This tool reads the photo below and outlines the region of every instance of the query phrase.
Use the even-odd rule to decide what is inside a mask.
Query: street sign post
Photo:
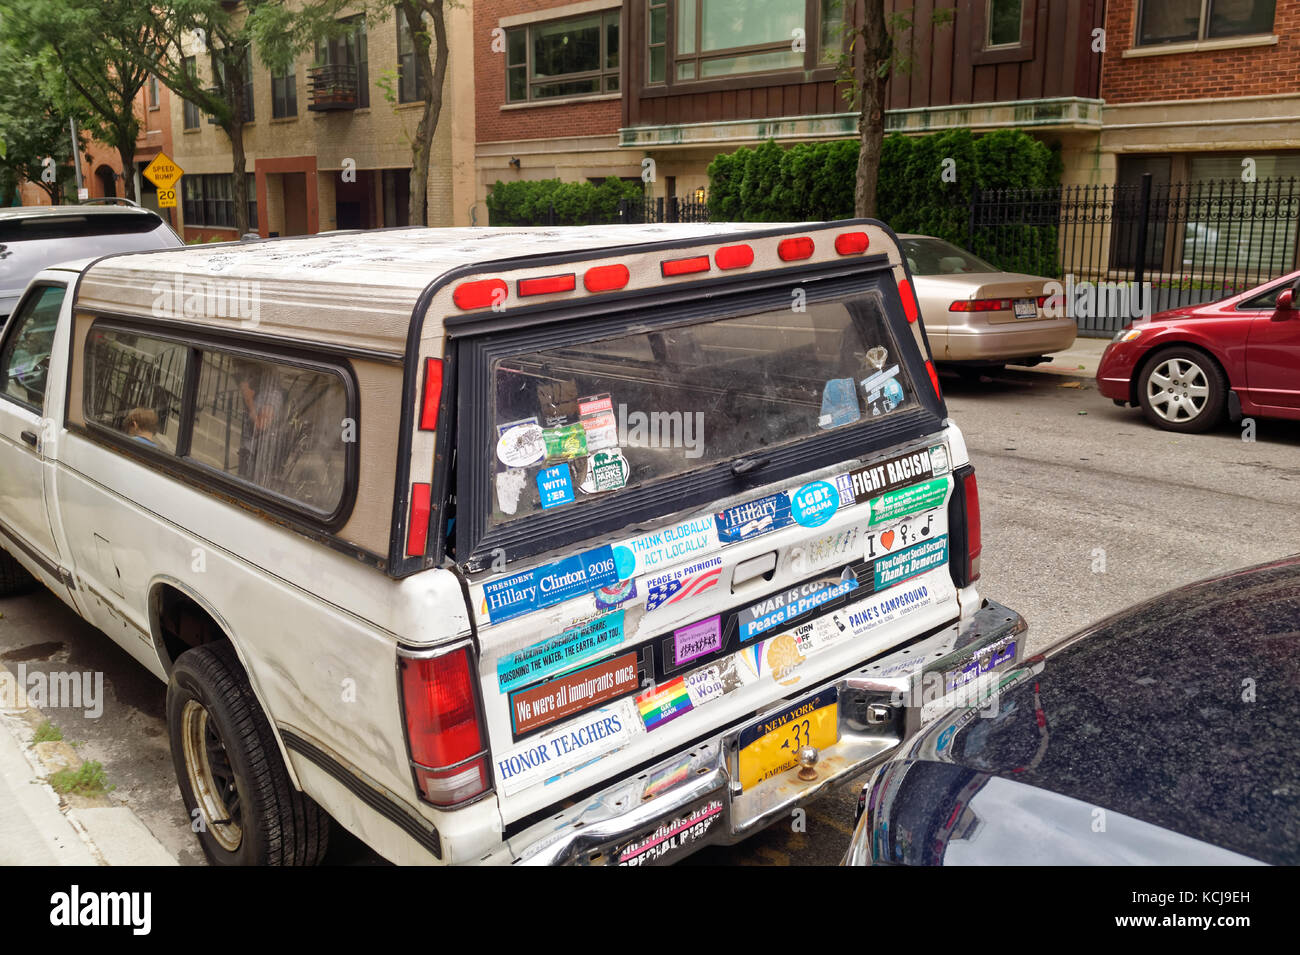
[[[157,187],[158,204],[160,208],[173,208],[177,206],[176,193],[176,186],[184,171],[164,153],[160,153],[146,166],[142,174]]]

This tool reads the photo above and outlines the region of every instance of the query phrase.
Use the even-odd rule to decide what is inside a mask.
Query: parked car
[[[24,295],[0,343],[0,593],[15,591],[32,575],[164,681],[175,771],[200,844],[213,863],[301,863],[322,857],[331,817],[394,863],[668,863],[712,842],[737,842],[881,760],[927,715],[891,700],[899,672],[920,667],[942,679],[999,646],[998,669],[1015,665],[1025,622],[978,592],[980,527],[977,485],[960,429],[949,419],[896,238],[876,221],[805,226],[691,225],[529,230],[413,229],[315,236],[119,256],[44,271]]]
[[[991,264],[943,240],[929,236],[901,235],[898,240],[915,280],[915,289],[936,361],[949,364],[957,370],[986,371],[1008,364],[1033,365],[1045,361],[1050,354],[1071,347],[1078,331],[1073,318],[1053,316],[1048,308],[1050,278],[1002,271]]]
[[[1245,415],[1300,419],[1300,315],[1295,298],[1300,291],[1299,270],[1224,300],[1165,311],[1121,329],[1104,351],[1096,376],[1099,391],[1118,405],[1140,406],[1148,421],[1162,429],[1181,432],[1205,432],[1219,423],[1227,413],[1235,422]]]
[[[936,720],[868,778],[859,797],[859,818],[845,862],[854,865],[1116,864],[1209,865],[1253,863],[1300,864],[1300,747],[1294,730],[1300,714],[1300,557],[1293,557],[1182,587],[1103,620],[995,679],[969,702]]]
[[[115,252],[179,247],[182,242],[173,230],[154,212],[136,207],[115,205],[61,205],[0,208],[0,328],[30,281],[43,269],[63,261],[87,258]]]

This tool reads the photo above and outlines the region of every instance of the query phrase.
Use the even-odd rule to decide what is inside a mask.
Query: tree
[[[855,188],[855,216],[876,217],[880,154],[884,133],[885,94],[890,74],[910,72],[913,60],[910,49],[903,49],[898,40],[905,33],[909,34],[909,48],[913,24],[909,16],[903,12],[885,13],[885,0],[864,0],[862,21],[845,27],[850,40],[848,53],[841,60],[841,81],[846,84],[845,98],[855,105],[858,111],[859,151]],[[931,14],[931,22],[937,26],[952,23],[955,8],[937,8]]]
[[[19,3],[5,2],[5,30],[28,50],[48,49],[66,81],[81,100],[91,121],[88,132],[117,151],[122,165],[125,197],[135,201],[134,162],[135,148],[141,127],[135,101],[150,73],[128,51],[143,46],[152,31],[150,6],[137,0],[23,0]]]
[[[347,0],[306,0],[291,7],[283,0],[245,0],[240,4],[222,0],[161,0],[150,5],[154,29],[126,52],[132,61],[156,75],[171,91],[209,115],[230,140],[232,157],[232,193],[236,231],[241,235],[249,231],[247,165],[243,136],[244,117],[249,114],[246,87],[251,80],[254,47],[265,66],[272,70],[283,69],[319,38],[343,31],[334,16],[347,5]],[[201,61],[207,65],[206,73],[197,67]]]
[[[46,51],[28,52],[4,38],[0,38],[0,138],[6,145],[0,160],[0,191],[7,191],[11,202],[13,192],[22,181],[29,181],[43,189],[53,204],[58,204],[67,193],[75,175],[71,163],[73,155],[69,119],[74,117],[80,123],[85,117],[78,114],[78,106],[65,97],[58,81],[59,73]],[[80,136],[79,150],[85,151],[85,139]]]
[[[398,0],[396,14],[404,18],[413,41],[416,69],[423,72],[426,81],[422,84],[424,109],[412,140],[412,167],[410,177],[409,222],[427,225],[427,188],[432,144],[441,115],[444,85],[449,53],[443,0]],[[424,19],[427,15],[433,29],[432,39],[424,26]]]

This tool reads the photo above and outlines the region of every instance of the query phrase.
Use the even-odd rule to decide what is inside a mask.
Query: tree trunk
[[[134,152],[134,141],[128,145],[119,147],[118,151],[121,162],[123,174],[123,189],[124,197],[132,201],[138,201],[135,185]]]
[[[443,90],[448,58],[448,47],[443,0],[433,0],[425,4],[402,4],[417,52],[423,59],[428,79],[424,93],[424,110],[412,141],[412,167],[410,178],[409,221],[413,224],[428,225],[428,203],[427,190],[432,144],[437,128],[443,103]],[[421,13],[425,8],[430,12],[434,31],[434,45],[419,36],[422,32]],[[436,55],[436,60],[431,61],[430,55],[431,49]]]
[[[885,95],[892,55],[892,46],[884,15],[884,0],[867,0],[861,32],[863,47],[858,86],[860,102],[859,127],[860,144],[855,189],[855,216],[860,217],[876,217],[880,152],[884,134]]]
[[[242,135],[242,123],[240,119],[242,112],[242,87],[231,126],[227,131],[231,141],[232,155],[232,196],[234,204],[235,227],[239,238],[256,229],[256,222],[250,230],[248,214],[248,186],[246,174],[246,158]]]

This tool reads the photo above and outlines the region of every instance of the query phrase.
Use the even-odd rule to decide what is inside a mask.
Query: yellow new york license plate
[[[829,688],[782,711],[742,730],[739,737],[739,775],[742,786],[746,789],[798,766],[798,751],[807,745],[821,750],[838,742],[838,709],[836,688]]]

